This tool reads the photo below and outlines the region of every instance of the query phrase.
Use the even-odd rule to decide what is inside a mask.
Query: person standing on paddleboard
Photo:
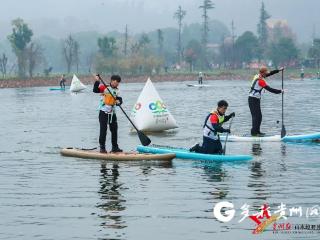
[[[268,72],[268,70],[265,66],[259,69],[259,74],[255,75],[252,82],[251,87],[251,89],[249,93],[248,102],[252,118],[252,124],[251,135],[254,136],[261,137],[265,136],[265,133],[260,133],[260,128],[262,120],[261,104],[261,100],[262,90],[264,89],[272,93],[277,94],[284,92],[284,89],[280,90],[272,88],[268,85],[265,79],[266,78],[275,74],[279,73],[279,72],[284,70],[284,68],[282,68]]]
[[[64,73],[61,77],[60,81],[60,85],[61,89],[65,89],[65,83],[66,81]]]
[[[201,72],[199,72],[198,77],[198,84],[201,85],[203,84],[203,73]]]
[[[230,133],[230,129],[223,129],[222,124],[228,121],[233,117],[236,117],[234,112],[227,116],[225,116],[228,107],[228,103],[224,100],[218,101],[218,106],[216,111],[213,111],[206,117],[203,128],[203,142],[201,146],[197,144],[191,148],[190,147],[190,152],[194,152],[208,154],[223,154],[222,146],[219,135],[219,133]]]
[[[119,91],[118,87],[121,81],[121,77],[117,75],[111,76],[110,84],[106,86],[105,84],[101,82],[101,78],[99,74],[96,74],[95,79],[96,80],[94,84],[93,91],[95,93],[100,93],[102,98],[99,107],[100,136],[99,135],[100,153],[107,153],[105,145],[106,143],[106,138],[108,126],[109,125],[111,136],[112,149],[111,152],[115,153],[122,152],[118,145],[118,127],[117,118],[115,110],[115,107],[122,104],[122,99],[119,95]]]

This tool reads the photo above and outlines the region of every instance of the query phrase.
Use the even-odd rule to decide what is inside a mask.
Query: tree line
[[[253,63],[266,64],[276,66],[282,65],[295,67],[303,65],[320,68],[320,39],[315,38],[306,56],[302,56],[301,52],[298,47],[295,35],[286,23],[281,22],[267,23],[271,16],[267,11],[263,1],[260,10],[260,16],[257,26],[257,35],[250,31],[246,31],[239,36],[235,34],[236,24],[232,19],[231,24],[231,32],[224,24],[210,19],[211,13],[215,8],[215,4],[210,0],[202,0],[198,7],[202,18],[202,23],[188,24],[183,23],[189,14],[179,5],[171,17],[177,21],[177,28],[165,28],[146,33],[131,36],[129,26],[125,26],[123,34],[118,32],[111,34],[99,36],[95,39],[95,47],[91,46],[92,50],[88,51],[86,41],[81,42],[71,33],[61,40],[60,49],[54,52],[54,56],[59,55],[64,63],[66,73],[74,71],[85,73],[96,71],[104,73],[118,73],[130,75],[155,74],[172,70],[193,71],[204,71],[216,68],[232,69],[247,68]],[[44,48],[39,41],[35,41],[33,31],[21,18],[12,21],[12,32],[8,37],[12,51],[17,59],[15,65],[17,75],[22,78],[28,77],[32,78],[37,69],[39,72],[40,65],[47,61],[46,52],[51,46]],[[4,77],[8,73],[8,57],[4,52],[0,57],[0,71]],[[47,76],[51,73],[58,71],[50,63],[50,59],[41,72]]]

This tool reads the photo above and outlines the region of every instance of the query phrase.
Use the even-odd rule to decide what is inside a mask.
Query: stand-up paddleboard
[[[253,156],[247,155],[220,155],[204,154],[192,152],[188,151],[190,150],[180,148],[160,147],[159,146],[149,147],[139,145],[137,148],[137,151],[143,153],[164,154],[173,153],[175,154],[177,158],[186,159],[200,160],[217,161],[225,162],[230,161],[244,161],[251,160]]]
[[[74,157],[88,159],[110,160],[121,161],[127,161],[148,160],[169,161],[170,161],[177,156],[173,153],[160,154],[144,154],[135,152],[113,153],[101,153],[96,151],[90,150],[84,150],[73,148],[65,148],[60,151],[61,155],[69,157]]]
[[[320,140],[320,132],[315,133],[300,135],[285,136],[282,139],[280,135],[268,136],[261,137],[245,136],[241,136],[229,135],[228,140],[228,141],[233,142],[281,142],[279,141],[288,142],[307,142],[316,141]],[[223,135],[219,137],[224,142],[226,138],[227,137]]]
[[[49,88],[50,91],[64,91],[68,88],[67,87],[65,88]]]
[[[86,87],[80,80],[79,80],[75,74],[74,73],[73,77],[70,87],[70,92],[79,92],[87,88]]]
[[[202,84],[187,84],[188,87],[209,87],[212,85]]]

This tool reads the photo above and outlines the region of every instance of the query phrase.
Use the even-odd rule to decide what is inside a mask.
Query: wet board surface
[[[280,141],[287,142],[305,142],[316,141],[320,140],[320,132],[316,132],[314,133],[304,134],[298,135],[286,136],[282,139],[280,135],[269,136],[259,137],[255,137],[248,135],[241,136],[229,135],[228,137],[228,141],[233,142],[282,142]],[[223,136],[220,136],[221,141],[225,141],[226,136],[222,135]]]
[[[188,87],[209,87],[212,85],[200,84],[187,84]]]
[[[200,160],[219,161],[244,161],[251,160],[253,156],[247,155],[220,155],[204,154],[192,152],[188,151],[190,150],[179,148],[175,148],[155,147],[148,147],[139,145],[137,148],[137,151],[143,153],[152,153],[156,154],[163,153],[161,154],[168,153],[175,153],[177,158],[186,159]]]
[[[174,158],[175,158],[175,154],[174,153],[162,154],[143,154],[135,152],[112,153],[101,153],[95,150],[96,151],[90,150],[84,150],[73,148],[65,148],[60,151],[61,155],[68,157],[74,157],[88,159],[112,160],[119,161],[128,161],[149,160],[170,161]]]

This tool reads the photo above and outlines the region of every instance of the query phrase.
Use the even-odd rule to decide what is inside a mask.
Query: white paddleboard
[[[281,137],[280,135],[267,136],[263,137],[243,136],[229,135],[228,137],[228,141],[233,142],[281,142],[279,141],[288,142],[305,142],[316,141],[320,141],[320,132],[316,132],[314,133],[304,134],[298,135],[286,136],[282,138]],[[221,135],[220,137],[221,141],[225,141],[226,137],[226,135]]]
[[[212,85],[202,84],[187,84],[188,87],[209,87]]]

